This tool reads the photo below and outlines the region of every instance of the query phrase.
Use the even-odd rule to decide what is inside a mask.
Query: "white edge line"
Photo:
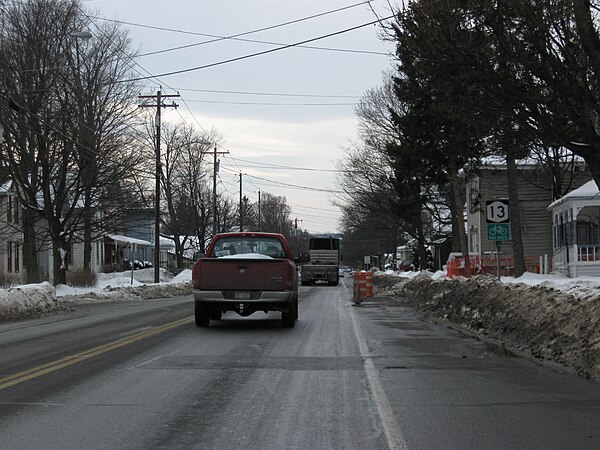
[[[356,337],[359,345],[360,353],[364,360],[364,367],[372,394],[374,398],[378,413],[381,419],[389,448],[396,450],[403,450],[408,449],[407,443],[393,412],[391,405],[379,378],[379,374],[374,364],[358,322],[355,316],[355,311],[351,308],[351,316]]]

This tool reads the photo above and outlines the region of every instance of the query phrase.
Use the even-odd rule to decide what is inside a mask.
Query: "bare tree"
[[[285,196],[276,196],[267,192],[263,192],[261,199],[261,230],[264,231],[285,234],[290,224],[291,207],[287,203]]]
[[[179,123],[164,126],[164,133],[160,133],[165,143],[162,157],[161,184],[168,214],[162,217],[162,221],[165,232],[173,237],[175,244],[175,250],[177,261],[177,267],[182,268],[183,264],[184,251],[193,236],[199,236],[199,241],[203,242],[207,230],[208,222],[202,219],[206,216],[205,203],[210,170],[206,162],[206,155],[214,141],[215,136],[204,136],[200,133],[196,132],[192,126]]]
[[[118,84],[126,75],[126,69],[112,60],[127,47],[126,37],[113,27],[99,33],[96,41],[81,48],[73,33],[81,29],[83,13],[78,2],[34,0],[30,2],[7,5],[0,20],[5,36],[0,53],[3,83],[6,87],[6,100],[1,106],[7,125],[7,143],[3,158],[16,184],[23,207],[24,259],[28,281],[39,281],[37,255],[40,227],[45,228],[50,236],[55,284],[65,283],[69,242],[83,230],[89,243],[92,237],[92,210],[97,211],[100,207],[123,203],[116,198],[122,181],[128,172],[122,168],[125,161],[135,165],[135,159],[124,157],[122,135],[129,115],[127,99],[131,86]],[[87,55],[85,64],[77,56]],[[88,245],[88,265],[91,251]]]
[[[77,158],[78,176],[81,180],[82,198],[80,206],[73,219],[82,230],[84,247],[83,269],[89,272],[91,263],[92,241],[120,221],[129,209],[139,204],[126,187],[126,180],[131,179],[141,162],[141,157],[128,142],[132,138],[131,126],[137,114],[137,108],[131,103],[138,88],[133,82],[124,82],[131,73],[123,56],[128,55],[130,42],[126,33],[113,24],[97,26],[93,38],[82,42],[76,38],[69,45],[65,53],[72,69],[64,73],[65,107],[71,106],[76,119],[73,137],[77,142]]]

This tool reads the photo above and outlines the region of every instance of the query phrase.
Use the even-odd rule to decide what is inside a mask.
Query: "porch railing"
[[[600,261],[600,245],[578,245],[578,262],[585,262]]]

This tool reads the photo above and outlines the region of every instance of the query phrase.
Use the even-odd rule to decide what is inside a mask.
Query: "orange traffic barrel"
[[[354,272],[354,299],[355,303],[359,303],[366,295],[366,276],[367,274],[363,272]]]
[[[373,273],[369,272],[365,274],[365,297],[372,297],[373,295]]]

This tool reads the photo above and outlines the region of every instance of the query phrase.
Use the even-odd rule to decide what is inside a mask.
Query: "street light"
[[[69,36],[76,38],[84,40],[87,40],[91,38],[92,36],[92,34],[90,32],[86,31],[74,31],[68,34],[71,35]]]

